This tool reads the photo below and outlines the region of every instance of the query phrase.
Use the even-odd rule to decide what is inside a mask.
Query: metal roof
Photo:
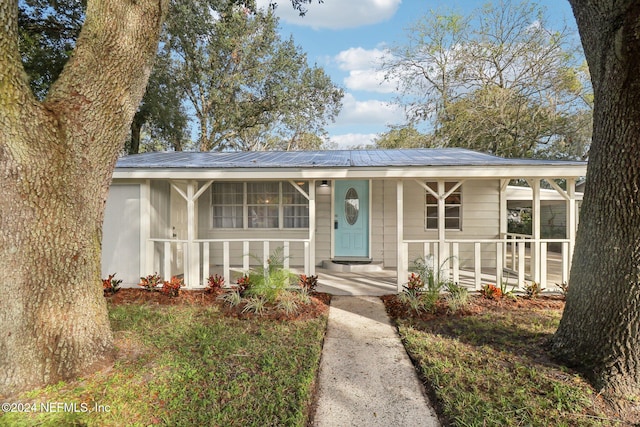
[[[585,166],[586,162],[522,159],[508,159],[459,148],[444,148],[440,149],[401,149],[349,150],[298,151],[227,152],[153,152],[126,156],[119,159],[116,166],[116,170],[183,169],[273,168],[362,168],[452,166],[560,166]]]

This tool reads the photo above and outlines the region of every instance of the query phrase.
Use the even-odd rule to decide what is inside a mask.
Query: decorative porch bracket
[[[192,180],[187,182],[186,193],[172,181],[170,186],[187,202],[187,253],[186,258],[189,264],[185,264],[185,281],[188,287],[194,287],[200,283],[199,276],[199,244],[195,242],[197,234],[195,216],[195,203],[204,192],[211,186],[214,181],[212,180],[207,181],[201,188],[195,191],[199,182]]]
[[[445,242],[446,238],[446,223],[445,225],[446,207],[445,202],[447,198],[457,190],[458,190],[465,180],[458,180],[449,191],[445,191],[445,180],[441,179],[436,180],[437,184],[437,192],[432,189],[423,181],[417,179],[414,181],[418,184],[434,197],[437,199],[438,207],[438,239],[440,248],[446,248]],[[438,252],[439,256],[437,260],[437,264],[434,268],[439,269],[449,259],[449,255],[446,250],[439,250]]]

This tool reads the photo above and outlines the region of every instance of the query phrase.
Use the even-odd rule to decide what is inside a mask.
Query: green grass
[[[200,425],[249,426],[268,426],[272,425],[303,426],[307,423],[327,318],[304,321],[283,322],[263,320],[239,320],[222,316],[216,309],[190,306],[156,306],[131,304],[110,307],[110,316],[119,352],[118,360],[112,369],[79,380],[32,391],[21,396],[15,401],[39,403],[56,402],[75,403],[80,410],[43,413],[8,413],[0,417],[0,426],[55,426],[76,425],[99,426],[136,426],[159,425],[183,426]],[[92,409],[95,404],[102,405],[103,412],[82,412],[82,402]]]
[[[481,314],[465,316],[443,316],[427,321],[409,318],[397,319],[399,330],[409,353],[414,360],[434,399],[439,411],[452,426],[622,426],[610,412],[605,411],[606,406],[583,378],[551,360],[545,350],[545,344],[556,329],[561,315],[561,310],[514,308],[506,310],[488,311]]]

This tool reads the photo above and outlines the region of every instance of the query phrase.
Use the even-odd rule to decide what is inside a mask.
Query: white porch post
[[[187,184],[187,192],[186,196],[187,206],[187,254],[188,266],[185,279],[187,286],[192,287],[200,286],[199,275],[199,258],[198,243],[195,243],[196,233],[195,204],[195,189],[197,185],[197,181],[189,181]]]
[[[188,287],[198,287],[202,285],[200,281],[199,274],[200,259],[199,252],[199,243],[195,242],[197,234],[196,212],[195,203],[200,196],[210,187],[213,181],[209,181],[196,192],[197,185],[197,181],[192,180],[187,183],[186,190],[186,194],[174,183],[171,184],[176,191],[187,203],[187,233],[185,272],[185,282]]]
[[[140,233],[140,243],[141,253],[140,272],[139,276],[142,277],[152,273],[153,269],[154,244],[151,240],[151,199],[150,180],[146,180],[141,186],[141,201],[140,218],[141,222]]]
[[[434,265],[434,272],[440,273],[440,269],[446,259],[446,252],[448,252],[445,241],[446,237],[445,211],[445,203],[446,193],[444,180],[437,180],[437,191],[438,195],[437,199],[438,231],[438,248],[437,265]]]
[[[540,257],[541,251],[540,241],[541,235],[541,206],[540,201],[541,197],[540,190],[540,179],[536,179],[529,182],[532,189],[533,195],[532,214],[533,212],[532,231],[534,241],[531,250],[531,263],[533,270],[533,277],[535,282],[540,283],[541,277],[540,273],[541,261]]]
[[[403,218],[404,212],[403,199],[404,193],[402,180],[398,180],[396,184],[397,207],[396,212],[397,222],[396,220],[397,232],[396,238],[397,240],[397,291],[398,293],[402,292],[403,286],[407,275],[408,261],[405,251],[404,236],[403,230],[404,230]]]
[[[509,180],[507,179],[500,179],[499,198],[499,210],[500,208],[499,217],[499,230],[500,238],[503,239],[508,231],[508,220],[507,213],[508,209],[507,202],[506,190],[508,186]]]
[[[316,180],[311,180],[309,187],[309,256],[305,261],[308,265],[305,270],[308,268],[308,275],[315,275],[316,242]]]
[[[568,178],[566,181],[568,198],[567,205],[566,236],[569,240],[567,259],[568,259],[568,271],[570,271],[575,245],[577,226],[577,209],[575,189],[576,183],[576,178]]]

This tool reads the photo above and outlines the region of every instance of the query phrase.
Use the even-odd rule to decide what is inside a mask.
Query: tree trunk
[[[146,118],[142,117],[144,116],[138,112],[134,117],[131,126],[131,131],[130,142],[127,150],[128,154],[139,154],[140,144],[141,129],[145,122]]]
[[[147,82],[167,1],[94,0],[88,3],[86,19],[73,56],[44,102],[40,103],[31,94],[20,60],[17,44],[17,2],[0,0],[0,189],[0,390],[0,394],[7,394],[39,385],[76,377],[113,362],[112,337],[100,280],[102,223],[105,203],[112,172]]]
[[[619,2],[594,0],[592,5],[587,1],[571,0],[592,76],[595,99],[593,142],[591,146],[585,193],[571,274],[571,281],[565,310],[558,330],[552,339],[553,351],[558,358],[584,371],[598,389],[613,396],[639,395],[640,385],[640,91],[640,5],[632,0]]]

